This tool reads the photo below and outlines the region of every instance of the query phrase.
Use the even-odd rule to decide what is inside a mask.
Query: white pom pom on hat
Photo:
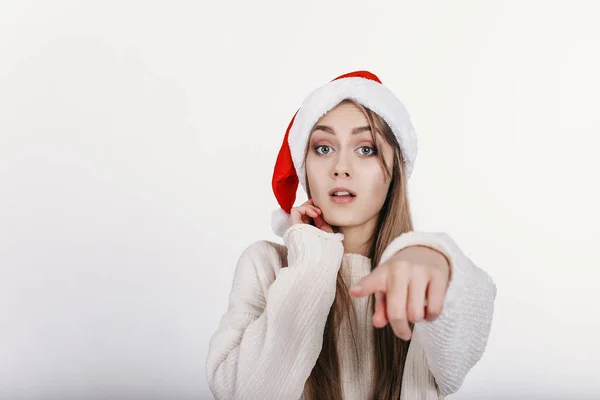
[[[289,226],[289,217],[295,201],[299,181],[306,193],[303,159],[306,146],[313,126],[319,119],[345,99],[350,98],[376,113],[386,121],[396,137],[401,147],[407,179],[411,176],[417,153],[417,138],[407,110],[401,101],[387,88],[383,85],[377,76],[368,71],[355,71],[340,76],[310,93],[290,122],[275,164],[272,182],[272,187],[276,198],[281,208],[273,211],[271,221],[272,229],[276,235],[282,237]]]

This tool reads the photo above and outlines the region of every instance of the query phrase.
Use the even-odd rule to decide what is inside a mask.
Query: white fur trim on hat
[[[329,82],[313,91],[304,101],[297,114],[289,133],[288,141],[292,158],[300,183],[306,192],[305,181],[305,169],[303,163],[305,149],[308,141],[311,129],[320,118],[346,98],[351,98],[375,112],[385,120],[397,138],[401,147],[406,168],[407,180],[412,172],[417,153],[417,137],[408,113],[404,105],[390,90],[380,83],[372,80],[360,77],[349,77]]]
[[[279,208],[272,212],[271,221],[271,226],[273,231],[277,236],[282,237],[287,229],[290,227],[289,220],[290,214],[286,213],[283,209]]]

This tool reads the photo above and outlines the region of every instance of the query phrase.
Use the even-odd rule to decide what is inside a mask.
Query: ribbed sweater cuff
[[[299,264],[305,264],[312,261],[317,262],[324,259],[337,259],[343,252],[343,246],[342,242],[344,235],[340,233],[332,233],[326,232],[310,224],[294,224],[284,232],[283,240],[288,250],[288,266]]]

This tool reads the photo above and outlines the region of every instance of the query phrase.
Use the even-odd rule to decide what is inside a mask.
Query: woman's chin
[[[353,226],[355,225],[354,221],[348,218],[325,218],[325,223],[326,221],[329,225],[338,229]]]
[[[327,209],[322,209],[325,222],[326,222],[333,227],[334,226],[342,228],[345,227],[354,226],[361,223],[356,219],[356,211],[352,210],[342,210],[328,207]]]

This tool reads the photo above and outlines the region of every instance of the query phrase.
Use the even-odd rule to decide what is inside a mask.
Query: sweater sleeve
[[[321,351],[325,324],[335,296],[337,274],[340,267],[343,254],[342,234],[325,232],[309,224],[296,224],[288,228],[283,237],[287,250],[287,268],[273,268],[279,257],[272,244],[266,241],[255,242],[242,253],[236,266],[228,308],[210,342],[206,366],[206,373],[210,389],[217,400],[243,399],[284,399],[297,400],[302,396],[305,384]]]
[[[497,288],[489,274],[475,265],[460,249],[454,241],[445,233],[427,233],[411,231],[403,234],[393,240],[384,251],[380,263],[385,262],[398,251],[407,247],[417,245],[429,247],[443,253],[449,261],[451,272],[451,278],[445,297],[443,309],[439,317],[433,321],[423,321],[415,324],[414,334],[418,335],[423,345],[429,368],[437,383],[439,392],[443,396],[457,392],[472,367],[482,358],[490,334]]]

